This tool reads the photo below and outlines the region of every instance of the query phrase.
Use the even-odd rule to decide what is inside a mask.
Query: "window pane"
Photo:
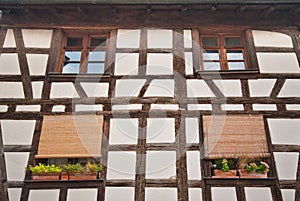
[[[244,58],[243,59],[243,54],[242,50],[227,50],[227,59],[230,60],[243,60]]]
[[[218,62],[204,62],[204,70],[220,70],[220,63]]]
[[[240,37],[225,37],[225,46],[241,46],[241,42]]]
[[[105,47],[106,45],[106,38],[104,37],[92,37],[90,42],[90,46],[93,47],[98,47],[96,46]]]
[[[228,62],[228,66],[229,70],[244,70],[245,69],[245,65],[244,62]]]
[[[88,60],[91,61],[104,61],[105,59],[105,51],[91,51],[89,54]]]
[[[78,37],[74,38],[67,38],[67,46],[82,46],[82,38],[81,37]]]
[[[206,60],[219,60],[219,51],[217,50],[204,50],[203,53],[203,59]]]
[[[87,73],[92,73],[90,74],[95,73],[104,73],[104,63],[88,63],[88,66]]]
[[[81,51],[66,51],[65,54],[65,62],[72,61],[80,61],[81,55]]]
[[[202,40],[202,45],[208,47],[206,46],[211,47],[217,47],[218,45],[218,41],[216,37],[203,37]]]
[[[79,73],[79,69],[80,65],[79,63],[70,63],[63,67],[62,72],[63,73]]]

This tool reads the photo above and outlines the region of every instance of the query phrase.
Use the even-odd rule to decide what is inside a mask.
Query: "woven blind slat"
[[[40,140],[38,149],[38,153],[35,158],[76,158],[97,157],[101,157],[101,146],[103,123],[103,115],[62,115],[60,116],[44,116],[44,119],[42,127]]]
[[[263,117],[260,115],[217,115],[215,116],[203,116],[204,148],[205,146],[205,158],[209,159],[226,158],[239,158],[244,157],[253,158],[257,157],[261,158],[270,156],[267,141],[264,125]]]

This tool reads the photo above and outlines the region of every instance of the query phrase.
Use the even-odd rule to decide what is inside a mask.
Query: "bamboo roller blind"
[[[36,158],[76,158],[97,157],[101,157],[101,145],[103,125],[103,115],[63,115],[61,116],[44,116],[38,151]]]
[[[260,115],[218,115],[212,116],[203,116],[203,126],[204,138],[205,158],[209,159],[226,158],[240,158],[244,157],[251,158],[261,158],[270,156],[267,142],[266,133],[265,133],[263,117]]]

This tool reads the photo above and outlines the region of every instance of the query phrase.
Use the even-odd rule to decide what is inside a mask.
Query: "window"
[[[200,43],[202,56],[203,60],[202,67],[204,71],[208,71],[231,70],[244,70],[249,68],[247,63],[245,50],[244,39],[242,34],[235,34],[231,35],[223,34],[216,34],[212,35],[210,34],[200,35]]]
[[[91,74],[103,74],[105,67],[105,61],[107,45],[107,36],[109,35],[95,32],[91,33],[77,34],[66,34],[63,39],[63,45],[61,57],[60,62],[60,67],[58,70],[58,72],[69,74],[86,74],[84,73]]]

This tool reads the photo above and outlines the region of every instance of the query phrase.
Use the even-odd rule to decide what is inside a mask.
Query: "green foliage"
[[[53,164],[51,165],[48,164],[48,165],[43,164],[39,163],[38,165],[34,166],[30,166],[30,171],[33,173],[58,173],[62,172],[63,169],[60,167]]]
[[[269,165],[267,163],[260,161],[255,161],[251,162],[245,165],[245,170],[246,168],[247,172],[251,173],[252,172],[260,172],[265,173],[269,171]]]
[[[233,159],[218,159],[214,160],[214,166],[215,168],[223,171],[224,172],[228,172],[226,171],[232,170],[236,168],[236,161]]]
[[[86,168],[88,173],[89,172],[101,172],[102,170],[102,165],[94,162],[88,162]]]
[[[62,167],[63,171],[71,173],[78,173],[83,172],[84,168],[83,167],[80,163],[75,163],[77,164],[63,164]]]

